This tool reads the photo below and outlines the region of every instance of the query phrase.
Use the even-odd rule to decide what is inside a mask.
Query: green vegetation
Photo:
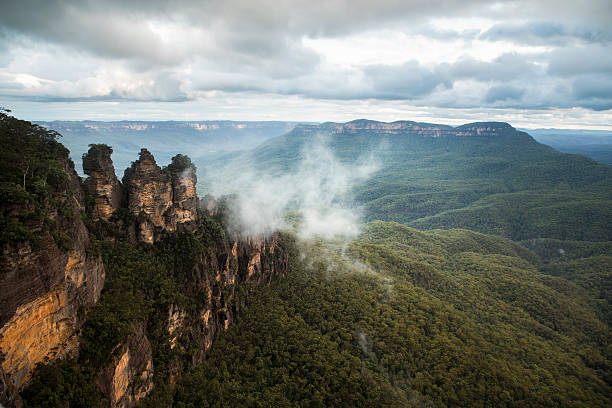
[[[509,237],[515,240],[522,240],[534,237],[592,241],[612,241],[612,201],[609,194],[589,193],[566,191],[523,191],[515,193],[497,194],[488,196],[460,209],[445,211],[430,217],[423,217],[408,224],[421,229],[444,228],[468,228],[478,231]]]
[[[375,222],[368,225],[361,238],[344,251],[342,243],[313,242],[301,247],[304,261],[292,263],[291,274],[259,293],[249,305],[248,311],[228,333],[217,338],[210,357],[199,367],[191,367],[178,383],[173,404],[180,407],[261,406],[565,406],[582,407],[610,405],[610,328],[590,305],[589,296],[572,281],[539,273],[540,256],[510,240],[465,230],[422,232],[395,223]]]
[[[57,215],[71,218],[72,212],[65,206],[65,199],[73,193],[68,174],[73,164],[68,157],[68,150],[57,141],[58,133],[10,116],[8,111],[0,110],[0,188],[0,245],[12,245],[28,242],[34,244],[40,236],[41,228],[51,233],[60,248],[69,249],[72,243],[69,237],[63,232],[58,224]]]

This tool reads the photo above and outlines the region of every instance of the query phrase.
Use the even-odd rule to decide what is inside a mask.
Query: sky
[[[386,121],[411,120],[456,124],[482,120],[501,120],[523,128],[553,127],[558,128],[612,129],[612,0],[514,0],[510,1],[450,0],[222,0],[72,1],[0,0],[0,105],[13,110],[15,116],[30,120],[241,120],[342,121],[363,118]]]

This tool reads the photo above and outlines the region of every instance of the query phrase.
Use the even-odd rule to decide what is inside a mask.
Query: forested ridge
[[[492,136],[467,136],[443,135],[439,137],[427,137],[409,130],[391,134],[374,129],[366,129],[354,132],[337,132],[324,140],[331,151],[344,162],[352,163],[372,157],[381,169],[353,189],[352,202],[363,209],[367,221],[379,220],[399,222],[419,229],[434,229],[465,228],[518,240],[534,238],[548,238],[568,240],[611,241],[612,167],[580,155],[564,154],[537,142],[530,136],[505,124],[478,123],[473,125],[499,127],[499,134]],[[224,167],[228,173],[254,169],[263,173],[280,174],[293,170],[315,139],[331,129],[327,123],[316,127],[298,127],[287,134],[267,141],[258,147],[237,157],[229,156],[200,163],[205,179],[207,171]],[[425,129],[442,125],[418,124]],[[376,125],[375,121],[355,121],[348,124],[364,122]]]

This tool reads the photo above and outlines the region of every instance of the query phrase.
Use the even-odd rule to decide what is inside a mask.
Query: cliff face
[[[169,309],[167,325],[170,349],[188,350],[195,341],[197,351],[191,355],[191,362],[197,365],[203,361],[212,344],[213,338],[218,331],[225,331],[240,314],[249,295],[260,287],[269,285],[274,278],[287,272],[289,257],[287,251],[278,248],[279,242],[278,233],[268,238],[261,237],[245,240],[233,239],[221,241],[201,254],[201,258],[195,266],[189,284],[184,286],[184,292],[187,296],[196,297],[200,292],[205,294],[194,315],[173,304]]]
[[[299,125],[295,127],[307,132],[317,132],[324,129],[334,134],[346,133],[351,134],[357,133],[365,131],[383,134],[393,134],[397,135],[406,134],[437,138],[446,136],[467,137],[483,136],[492,137],[501,136],[515,132],[515,129],[507,123],[499,122],[482,122],[472,123],[456,127],[441,125],[409,121],[383,122],[368,120],[357,120],[345,123],[325,123],[321,125]]]
[[[211,232],[199,227],[194,234],[173,236],[154,247],[158,249],[154,263],[161,264],[167,258],[169,268],[164,270],[162,280],[176,286],[172,292],[157,293],[153,291],[148,294],[147,301],[156,307],[156,311],[131,322],[132,332],[125,340],[114,346],[107,361],[96,378],[97,387],[103,394],[111,407],[132,407],[161,385],[161,394],[171,392],[176,381],[189,366],[201,364],[213,345],[215,335],[228,329],[235,320],[239,318],[249,296],[260,287],[267,285],[276,277],[286,273],[289,260],[288,253],[277,234],[267,238],[244,240],[228,238],[223,231]],[[108,267],[111,278],[121,265]],[[206,244],[201,246],[201,238],[207,238]],[[183,251],[189,246],[194,250],[187,253]],[[185,259],[192,260],[185,265],[180,262]],[[175,300],[168,301],[169,296]]]
[[[172,205],[166,216],[166,229],[170,231],[192,231],[195,227],[199,202],[196,191],[197,179],[195,167],[187,156],[177,155],[172,159],[172,163],[166,169],[170,176],[172,191]]]
[[[27,382],[36,364],[45,360],[57,358],[77,351],[77,333],[85,319],[85,311],[97,302],[105,280],[104,268],[100,257],[86,255],[90,244],[88,232],[80,217],[84,201],[79,178],[70,162],[66,161],[64,170],[68,180],[62,189],[54,192],[53,196],[62,210],[53,210],[46,214],[46,218],[29,224],[29,228],[39,235],[37,241],[5,246],[2,255],[3,273],[0,277],[0,354],[3,358],[0,367],[0,376],[5,379],[0,384],[0,401],[11,402],[22,385]],[[61,231],[69,244],[58,246],[57,241],[43,224],[57,225],[55,231]]]
[[[100,389],[107,398],[111,407],[133,407],[153,389],[153,375],[154,375],[151,344],[146,336],[146,328],[144,322],[137,322],[135,326],[134,334],[130,336],[126,342],[118,346],[111,361],[98,377],[97,384]]]
[[[100,219],[107,220],[120,208],[123,194],[122,187],[116,176],[114,167],[111,158],[112,150],[109,146],[103,145],[92,145],[87,153],[83,157],[83,170],[89,177],[85,180],[84,184],[90,194],[94,199],[94,205],[92,211],[92,215],[95,220]]]

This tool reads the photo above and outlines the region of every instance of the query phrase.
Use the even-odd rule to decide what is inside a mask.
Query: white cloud
[[[360,213],[350,205],[351,201],[350,192],[353,186],[367,178],[380,167],[373,156],[359,159],[351,163],[346,163],[337,158],[327,145],[327,135],[319,134],[306,143],[301,154],[301,159],[294,170],[282,175],[263,173],[244,167],[238,169],[224,168],[214,173],[208,172],[205,179],[212,185],[212,194],[218,197],[224,194],[233,194],[232,209],[235,230],[247,236],[272,233],[280,228],[290,228],[294,226],[285,224],[284,213],[287,210],[297,211],[301,217],[297,230],[299,236],[306,239],[316,237],[322,237],[326,239],[343,238],[354,238],[360,231]]]

